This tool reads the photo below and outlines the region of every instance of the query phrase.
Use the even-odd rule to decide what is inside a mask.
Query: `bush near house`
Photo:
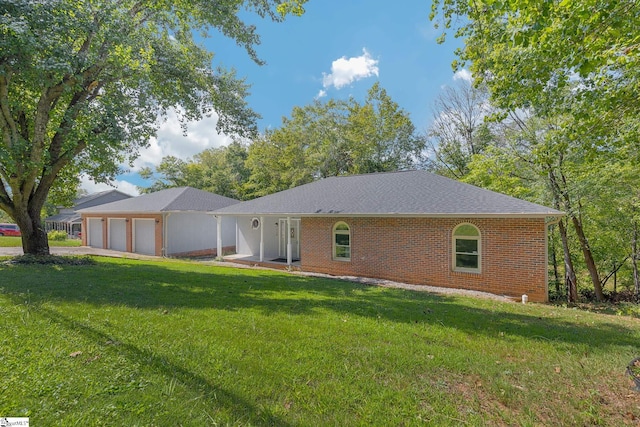
[[[63,241],[67,240],[68,234],[64,231],[58,230],[55,230],[47,232],[48,240],[53,241]]]

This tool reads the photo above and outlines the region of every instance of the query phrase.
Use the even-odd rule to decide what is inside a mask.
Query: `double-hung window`
[[[481,270],[481,236],[478,228],[471,224],[465,223],[457,226],[453,232],[453,267],[454,271],[479,273]]]
[[[345,222],[339,222],[334,225],[333,230],[333,259],[343,261],[350,261],[351,255],[351,247],[350,228]]]

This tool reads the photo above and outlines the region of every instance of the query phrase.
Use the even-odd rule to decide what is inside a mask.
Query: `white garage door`
[[[113,218],[109,220],[109,249],[120,251],[126,251],[126,223],[125,219],[119,219]]]
[[[155,219],[135,219],[133,224],[134,228],[133,235],[134,233],[134,246],[133,251],[136,253],[151,255],[155,255]]]
[[[103,248],[103,241],[102,222],[101,218],[88,218],[87,225],[88,223],[87,229],[88,227],[87,242],[88,246],[96,248]]]

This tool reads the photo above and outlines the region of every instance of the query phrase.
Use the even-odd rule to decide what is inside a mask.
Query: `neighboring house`
[[[397,172],[327,178],[312,183],[224,208],[213,212],[223,220],[229,217],[237,218],[236,255],[227,257],[236,261],[254,264],[284,265],[305,271],[379,278],[409,283],[476,290],[520,298],[525,293],[531,301],[547,301],[547,232],[549,223],[556,223],[562,212],[422,171]],[[223,240],[217,244],[221,247],[227,243]]]
[[[74,201],[74,205],[70,208],[62,207],[58,207],[58,213],[45,219],[45,227],[46,231],[59,230],[67,232],[68,235],[77,237],[81,230],[81,217],[77,210],[88,208],[103,204],[131,198],[132,196],[116,190],[109,190],[80,197]]]
[[[168,189],[143,195],[129,199],[81,210],[83,232],[82,237],[84,245],[121,251],[160,256],[184,256],[217,255],[217,243],[219,235],[227,244],[226,251],[235,249],[235,218],[229,217],[219,222],[209,212],[240,202],[240,201],[189,187],[181,187]]]

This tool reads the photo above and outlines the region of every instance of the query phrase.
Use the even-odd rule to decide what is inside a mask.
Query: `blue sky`
[[[403,0],[395,3],[379,0],[311,0],[305,5],[306,13],[300,17],[289,17],[284,22],[274,23],[249,14],[242,15],[246,21],[255,24],[262,42],[257,48],[258,56],[267,63],[260,67],[250,60],[246,52],[231,41],[215,34],[204,42],[205,46],[215,53],[214,64],[235,68],[239,76],[245,77],[251,88],[248,102],[263,118],[258,122],[260,130],[281,126],[282,117],[290,115],[293,107],[308,105],[315,99],[344,99],[352,96],[361,101],[370,87],[377,81],[400,106],[409,113],[418,131],[426,131],[433,115],[432,105],[444,86],[454,84],[454,76],[450,63],[455,59],[454,50],[462,43],[452,37],[443,45],[435,43],[439,32],[428,19],[430,8],[430,0]],[[216,117],[212,117],[190,125],[187,137],[183,136],[175,115],[171,113],[148,148],[144,151],[129,172],[119,176],[113,184],[123,191],[135,194],[135,185],[144,185],[137,174],[140,167],[157,165],[163,156],[170,155],[186,159],[206,149],[230,143],[229,137],[215,134]],[[85,180],[82,186],[91,192],[108,188]]]

